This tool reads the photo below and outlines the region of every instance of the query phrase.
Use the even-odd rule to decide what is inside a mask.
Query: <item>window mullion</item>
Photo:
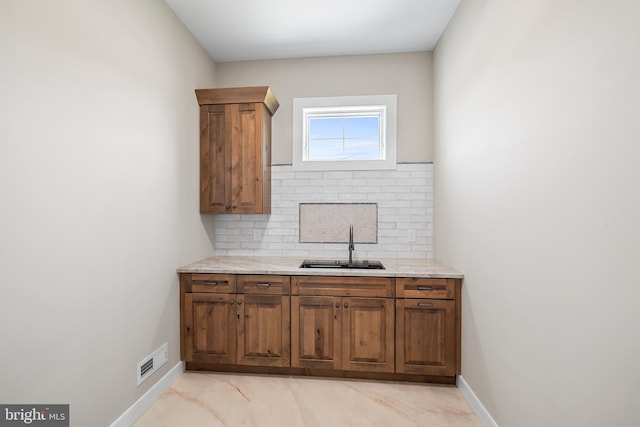
[[[345,155],[345,119],[343,116],[341,121],[342,125],[342,154]]]

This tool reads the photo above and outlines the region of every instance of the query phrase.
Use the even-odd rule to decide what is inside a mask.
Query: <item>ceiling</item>
[[[461,0],[242,0],[164,0],[216,62],[385,53],[433,50],[439,38]]]

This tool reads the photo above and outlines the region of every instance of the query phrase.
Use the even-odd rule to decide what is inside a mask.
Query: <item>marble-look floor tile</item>
[[[441,426],[480,427],[480,423],[458,390],[453,386],[334,379],[211,373],[184,373],[133,426],[138,427],[200,427],[235,426],[260,427],[377,427],[437,427]]]

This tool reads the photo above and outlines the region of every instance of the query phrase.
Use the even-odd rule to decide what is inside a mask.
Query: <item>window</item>
[[[396,95],[391,95],[321,98],[304,98],[294,99],[294,115],[293,164],[295,170],[354,170],[377,169],[394,169],[396,162]]]

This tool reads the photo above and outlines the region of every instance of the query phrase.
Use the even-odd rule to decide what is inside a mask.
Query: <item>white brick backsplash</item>
[[[352,178],[354,173],[349,171],[328,171],[323,173],[323,178],[326,179],[332,178],[341,180],[344,179],[350,179]],[[297,173],[301,173],[303,172],[299,172]]]
[[[272,215],[215,215],[215,255],[294,256],[302,258],[314,257],[347,258],[348,252],[347,244],[314,243],[299,243],[299,204],[303,202],[373,202],[378,204],[378,244],[356,244],[354,259],[397,258],[433,258],[433,165],[429,163],[397,164],[397,170],[359,171],[293,171],[291,165],[272,165]],[[408,230],[415,230],[416,242],[408,242]]]

